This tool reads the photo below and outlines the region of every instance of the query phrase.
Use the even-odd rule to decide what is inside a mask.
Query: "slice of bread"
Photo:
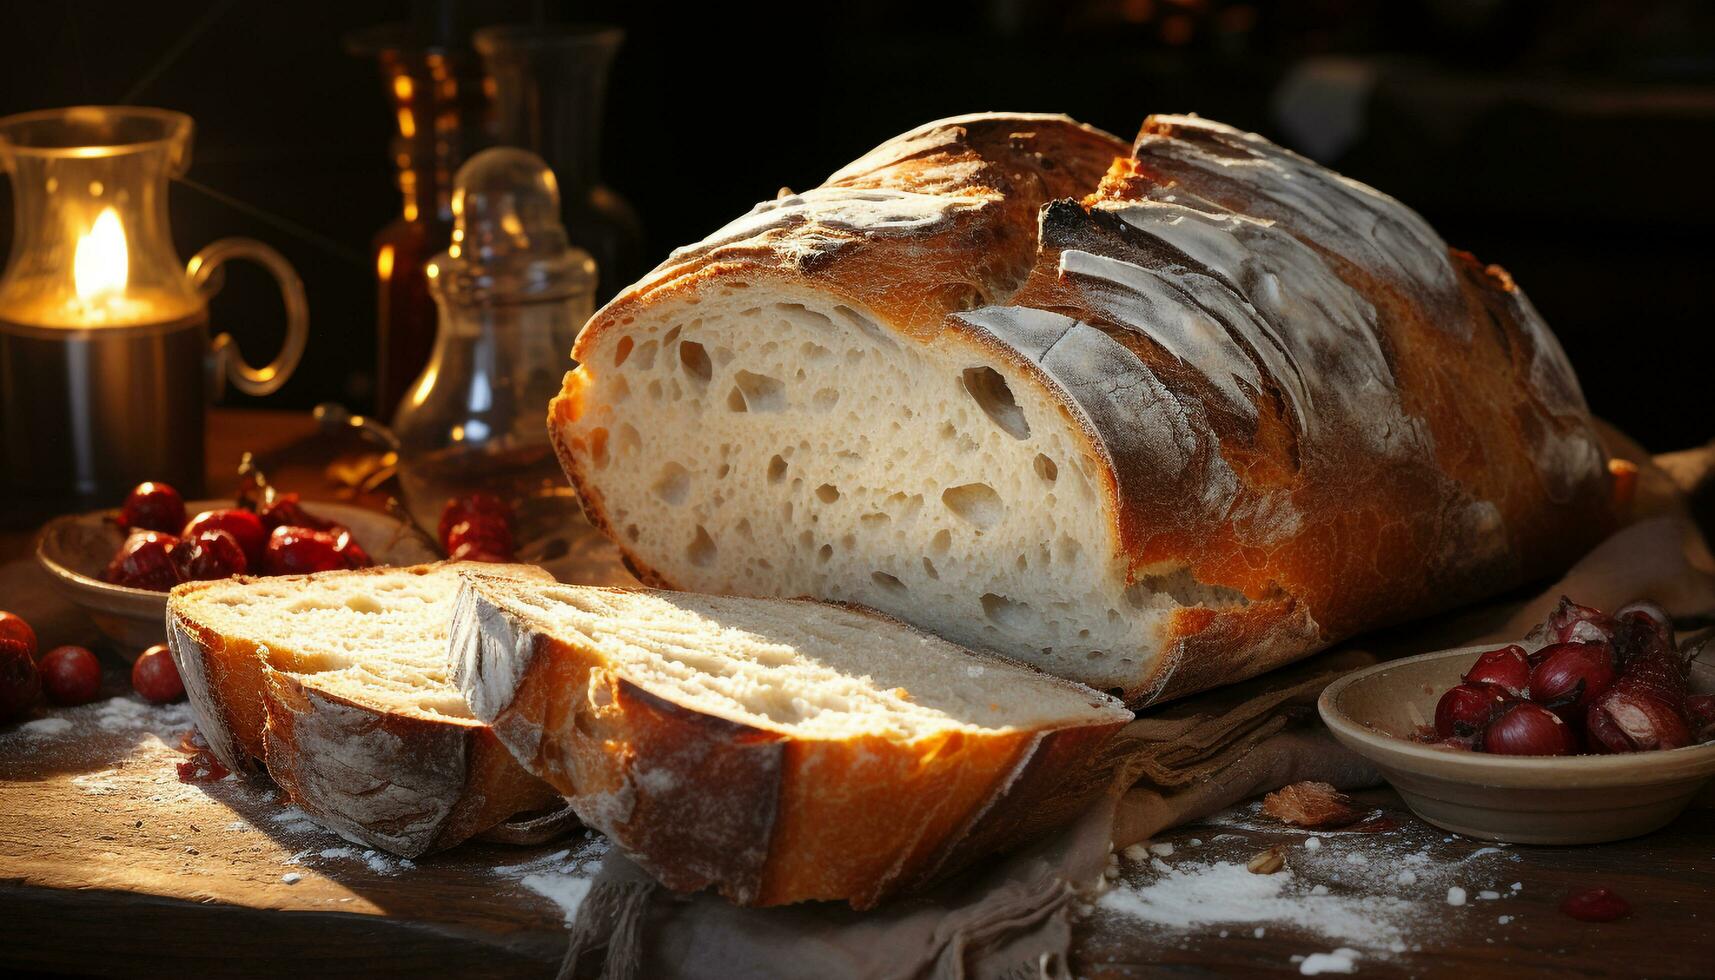
[[[585,823],[603,831],[668,887],[683,891],[712,887],[740,904],[773,905],[815,899],[844,900],[860,909],[956,870],[977,858],[1031,838],[1080,813],[1110,782],[1092,762],[1103,744],[1133,716],[1117,699],[1014,662],[960,647],[866,608],[825,603],[572,586],[466,577],[451,626],[452,673],[474,711],[527,768],[564,793]]]
[[[495,580],[551,582],[551,576],[532,566],[440,564],[283,577],[241,578],[183,584],[170,595],[166,617],[169,643],[204,736],[217,758],[233,771],[266,771],[302,809],[338,833],[407,857],[449,847],[518,813],[550,805],[557,797],[545,783],[525,773],[482,723],[476,722],[446,673],[447,626],[462,566]]]

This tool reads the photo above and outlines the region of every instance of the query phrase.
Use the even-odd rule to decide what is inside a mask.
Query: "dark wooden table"
[[[292,819],[265,787],[236,783],[186,785],[175,777],[174,731],[186,718],[170,714],[111,731],[90,720],[87,707],[67,738],[0,738],[0,969],[127,975],[551,975],[566,941],[560,908],[525,885],[519,867],[554,851],[475,844],[406,867]],[[1254,820],[1242,810],[1212,824],[1181,827],[1156,841],[1175,845],[1168,868],[1244,860],[1278,842],[1301,883],[1324,882],[1335,897],[1412,903],[1403,951],[1360,958],[1359,975],[1476,976],[1546,972],[1575,975],[1715,976],[1715,810],[1691,811],[1663,831],[1632,841],[1585,848],[1515,848],[1485,853],[1483,844],[1444,836],[1409,816],[1391,790],[1362,794],[1401,825],[1382,836],[1319,834],[1320,848],[1308,849],[1307,835]],[[1300,971],[1298,958],[1342,945],[1310,928],[1213,922],[1182,928],[1153,927],[1099,906],[1076,928],[1071,967],[1078,976],[1221,975]],[[241,450],[258,452],[277,484],[318,498],[335,495],[325,471],[330,458],[360,447],[323,438],[304,414],[215,411],[209,432],[210,492],[223,492]],[[1610,886],[1633,902],[1634,915],[1609,925],[1576,922],[1556,910],[1565,893],[1595,885]],[[1422,886],[1376,886],[1346,879],[1328,859],[1357,851],[1368,868],[1401,866],[1402,848],[1424,853]],[[0,533],[0,563],[28,555],[29,533]],[[1143,888],[1158,870],[1124,861],[1121,888]],[[1446,882],[1459,881],[1472,895],[1463,907],[1446,903]],[[118,662],[108,669],[109,694],[124,690]],[[1492,887],[1502,897],[1483,901],[1476,893]]]

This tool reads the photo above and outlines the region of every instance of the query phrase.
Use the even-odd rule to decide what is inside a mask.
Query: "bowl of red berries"
[[[1324,690],[1317,707],[1336,739],[1375,765],[1420,818],[1469,837],[1523,844],[1587,844],[1651,833],[1672,820],[1715,778],[1715,655],[1703,657],[1707,636],[1679,643],[1669,614],[1650,601],[1633,602],[1611,614],[1563,599],[1542,623],[1516,643],[1466,647],[1391,661],[1342,677]]]
[[[117,510],[62,516],[45,525],[37,540],[37,559],[127,658],[163,640],[166,594],[178,583],[243,575],[286,575],[381,564],[413,564],[438,559],[434,545],[387,514],[332,502],[303,503],[295,493],[280,493],[259,478],[231,499],[186,501],[170,485],[154,482],[139,484]]]

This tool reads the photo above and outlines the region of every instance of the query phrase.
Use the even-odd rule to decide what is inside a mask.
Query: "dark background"
[[[1708,363],[1693,354],[1711,326],[1707,289],[1715,275],[1715,5],[1695,2],[1169,2],[1162,0],[700,4],[520,1],[466,12],[470,24],[537,18],[618,22],[629,34],[613,71],[603,154],[605,179],[641,213],[651,262],[788,186],[806,188],[883,139],[938,116],[986,109],[1060,111],[1128,137],[1149,111],[1193,111],[1262,132],[1401,198],[1424,213],[1449,241],[1508,267],[1564,340],[1595,409],[1660,451],[1715,437],[1704,394]],[[0,113],[121,100],[188,111],[198,124],[189,184],[174,187],[171,216],[182,257],[223,235],[251,235],[275,245],[299,268],[311,299],[312,337],[300,372],[269,405],[304,407],[328,398],[371,409],[376,309],[369,241],[400,209],[387,154],[393,125],[374,63],[346,54],[342,35],[413,14],[405,0],[283,3],[62,2],[9,4],[0,15]],[[280,335],[278,302],[261,274],[236,270],[212,317],[260,361]],[[0,204],[0,251],[10,238],[9,202]]]

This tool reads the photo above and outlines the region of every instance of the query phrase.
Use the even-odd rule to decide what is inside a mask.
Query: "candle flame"
[[[128,280],[128,251],[125,231],[115,208],[108,207],[100,212],[90,230],[79,238],[74,255],[74,285],[79,300],[89,304],[124,293]]]

